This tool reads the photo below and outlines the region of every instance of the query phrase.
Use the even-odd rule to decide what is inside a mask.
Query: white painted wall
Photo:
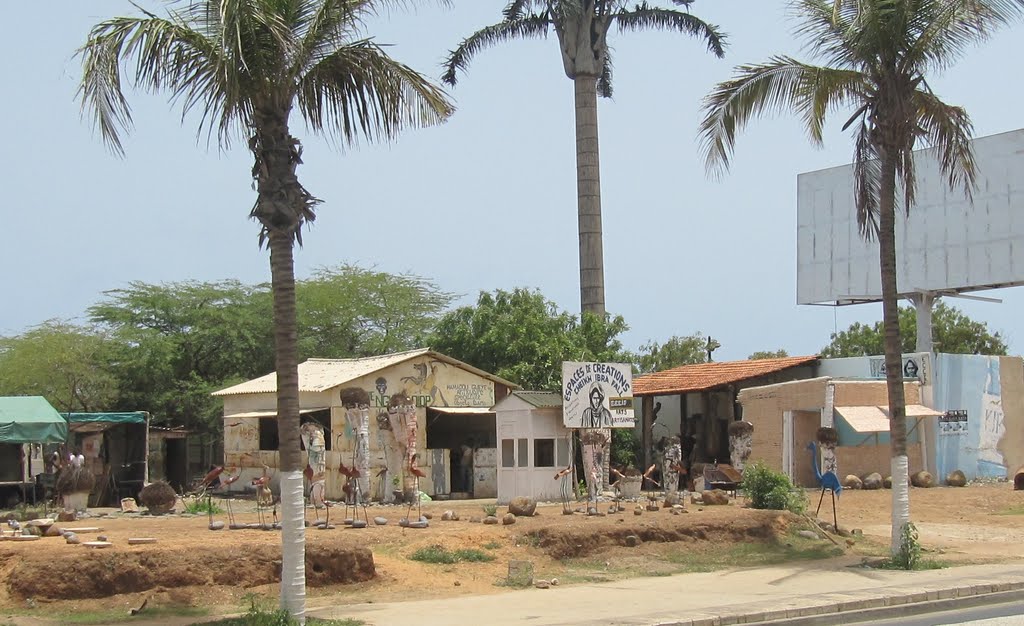
[[[498,445],[496,458],[497,472],[497,502],[504,504],[518,496],[531,497],[538,501],[559,501],[561,482],[553,478],[558,470],[567,466],[571,458],[570,430],[563,425],[561,409],[537,409],[516,397],[511,396],[498,403],[495,408]],[[554,441],[555,456],[553,465],[537,467],[536,441],[541,439]],[[509,446],[505,441],[511,441],[511,456]]]

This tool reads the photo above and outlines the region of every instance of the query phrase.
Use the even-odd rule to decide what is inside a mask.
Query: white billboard
[[[631,428],[635,426],[632,390],[632,368],[630,364],[586,362],[562,362],[562,373],[563,423],[568,428]]]
[[[972,140],[977,166],[977,186],[971,203],[960,188],[950,190],[932,149],[915,151],[917,198],[908,218],[900,201],[897,205],[896,234],[897,252],[897,287],[901,296],[921,291],[962,292],[1024,284],[1024,129]],[[854,205],[853,165],[799,174],[797,208],[797,304],[844,303],[879,300],[881,295],[877,241],[865,242],[859,232]]]

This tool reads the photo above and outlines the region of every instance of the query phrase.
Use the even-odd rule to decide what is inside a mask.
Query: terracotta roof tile
[[[670,395],[707,390],[778,372],[817,361],[818,356],[801,356],[780,358],[706,363],[688,365],[633,378],[633,396],[654,395]]]

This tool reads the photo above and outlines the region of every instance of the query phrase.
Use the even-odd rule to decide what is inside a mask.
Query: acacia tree
[[[1008,347],[999,332],[991,333],[986,323],[973,320],[958,309],[939,302],[933,310],[932,328],[935,344],[940,352],[959,354],[1006,355]],[[823,358],[834,358],[884,354],[884,334],[881,322],[870,326],[855,321],[845,330],[831,334],[830,343],[819,352]],[[915,351],[917,329],[915,308],[911,307],[899,307],[899,321],[902,353]]]
[[[295,108],[311,132],[349,142],[358,137],[390,139],[402,129],[439,123],[453,111],[444,93],[410,68],[390,58],[379,45],[361,35],[363,21],[381,6],[404,4],[401,0],[193,0],[169,3],[164,17],[145,11],[139,17],[118,17],[96,24],[79,53],[84,67],[78,95],[85,110],[92,114],[105,142],[117,153],[123,153],[119,135],[131,125],[131,115],[122,87],[122,66],[127,69],[134,87],[149,91],[164,91],[186,111],[200,112],[202,129],[216,129],[221,146],[233,137],[244,137],[255,161],[251,173],[258,195],[249,215],[260,223],[259,242],[269,246],[272,283],[283,524],[282,606],[303,620],[305,605],[303,505],[298,403],[297,346],[293,244],[301,241],[301,227],[315,218],[316,198],[300,184],[296,172],[302,156],[301,142],[290,133],[290,119]]]
[[[787,56],[775,56],[765,63],[739,66],[733,79],[719,84],[706,98],[701,134],[709,168],[727,168],[737,132],[753,117],[774,110],[791,110],[803,119],[813,143],[822,144],[825,115],[836,109],[850,107],[856,109],[843,128],[852,127],[854,135],[855,206],[862,236],[877,240],[879,247],[893,479],[892,550],[897,551],[903,526],[909,521],[908,470],[896,275],[895,218],[898,182],[903,185],[903,210],[910,211],[915,197],[914,148],[919,142],[932,146],[950,188],[961,187],[969,195],[976,177],[970,140],[972,127],[966,110],[945,103],[932,91],[926,79],[929,73],[947,68],[964,53],[969,45],[985,40],[996,29],[1021,15],[1023,0],[794,0],[792,4],[801,23],[796,33],[806,41],[806,49],[823,63],[811,65]]]
[[[464,39],[445,61],[444,82],[455,86],[459,70],[465,70],[472,58],[483,49],[517,38],[546,37],[552,28],[558,37],[564,71],[574,84],[581,311],[604,317],[605,305],[597,108],[597,96],[610,97],[612,93],[612,65],[607,36],[613,25],[621,31],[648,29],[675,31],[705,39],[709,51],[719,57],[724,55],[724,37],[716,27],[687,12],[655,7],[644,1],[628,9],[626,0],[511,0],[503,11],[504,18],[501,22],[484,28]],[[689,7],[694,0],[672,0],[675,5]]]

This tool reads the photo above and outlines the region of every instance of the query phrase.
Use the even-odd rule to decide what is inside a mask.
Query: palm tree
[[[458,70],[465,70],[473,56],[485,48],[516,38],[546,37],[552,27],[558,38],[564,70],[575,86],[576,152],[581,305],[582,311],[604,317],[605,304],[597,110],[597,96],[611,97],[612,64],[606,36],[613,25],[621,31],[647,29],[676,31],[705,39],[709,51],[719,57],[723,56],[724,37],[717,28],[686,12],[651,6],[645,1],[626,9],[627,0],[511,0],[504,10],[504,19],[497,24],[483,28],[462,41],[446,60],[443,80],[450,85],[456,85]],[[688,7],[694,0],[672,0],[674,4]]]
[[[845,107],[856,109],[843,128],[854,128],[854,200],[861,233],[868,240],[878,237],[887,387],[890,419],[893,488],[892,547],[898,549],[901,530],[909,520],[907,437],[899,334],[894,225],[898,183],[903,185],[903,210],[910,211],[915,199],[914,148],[918,141],[933,147],[950,188],[961,187],[969,197],[975,183],[975,167],[970,142],[972,125],[965,109],[944,103],[930,88],[925,76],[950,66],[971,44],[986,40],[996,28],[1021,15],[1024,0],[793,0],[793,6],[802,23],[797,32],[807,43],[806,49],[824,63],[817,67],[786,56],[775,56],[765,63],[739,66],[733,79],[719,84],[705,99],[701,135],[709,169],[727,169],[737,132],[751,117],[774,110],[791,110],[801,117],[814,144],[822,144],[824,119],[830,111]]]
[[[392,139],[402,129],[441,123],[454,110],[443,92],[410,68],[391,59],[374,41],[361,35],[361,23],[381,6],[402,0],[193,0],[171,3],[164,18],[143,10],[141,16],[112,18],[94,26],[79,53],[84,67],[78,94],[84,110],[92,114],[105,142],[118,154],[124,154],[119,135],[131,126],[131,114],[122,87],[122,67],[131,74],[129,82],[138,89],[167,92],[186,111],[201,114],[200,131],[215,132],[222,147],[233,138],[244,137],[255,159],[251,173],[258,195],[249,215],[260,223],[259,243],[269,246],[272,282],[283,532],[282,606],[300,618],[304,613],[304,544],[301,457],[300,449],[293,244],[301,241],[302,224],[313,221],[318,200],[299,183],[296,172],[302,153],[301,143],[291,135],[289,124],[294,108],[313,132],[349,143],[357,138]]]

